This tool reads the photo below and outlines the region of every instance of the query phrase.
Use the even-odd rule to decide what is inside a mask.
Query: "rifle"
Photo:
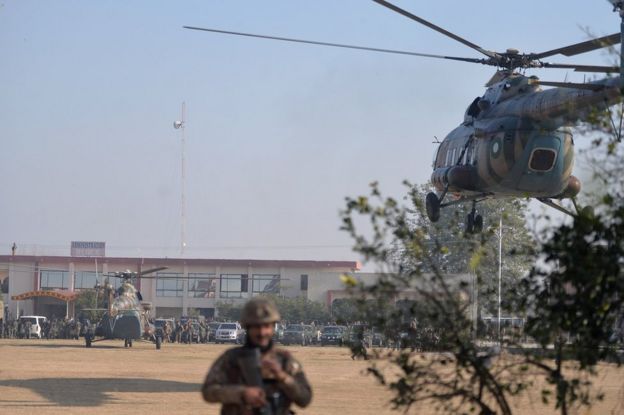
[[[251,348],[245,347],[240,349],[240,354],[238,358],[238,364],[246,385],[253,387],[259,387],[267,392],[267,389],[262,377],[261,370],[261,356],[259,348]],[[277,415],[278,413],[281,395],[280,393],[267,394],[266,398],[267,402],[262,408],[254,408],[254,415]]]

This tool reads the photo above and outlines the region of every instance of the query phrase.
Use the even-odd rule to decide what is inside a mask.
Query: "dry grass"
[[[165,345],[157,352],[152,344],[137,344],[131,349],[124,349],[121,342],[102,342],[87,350],[79,341],[0,340],[0,413],[5,414],[137,414],[175,414],[192,413],[218,414],[218,406],[204,403],[198,390],[207,370],[213,361],[226,347],[214,345]],[[366,367],[366,362],[350,360],[347,349],[311,347],[307,348],[292,347],[293,354],[301,361],[314,388],[314,400],[309,408],[297,413],[312,414],[382,414],[391,412],[386,405],[389,395],[369,377],[362,375]],[[596,381],[606,395],[605,400],[584,413],[597,414],[624,414],[624,370],[605,365],[601,367]],[[548,414],[539,402],[539,392],[516,403],[516,414]],[[413,413],[424,414],[431,413],[430,408],[418,408]]]

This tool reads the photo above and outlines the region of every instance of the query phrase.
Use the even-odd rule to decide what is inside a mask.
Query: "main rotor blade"
[[[497,58],[499,55],[494,52],[486,50],[475,44],[430,22],[415,15],[395,5],[384,0],[372,0],[375,2],[383,6],[400,14],[426,26],[455,40],[491,58]]]
[[[602,66],[586,65],[564,64],[543,63],[543,68],[571,69],[573,69],[578,72],[585,72],[608,73],[618,73],[621,69],[617,66]]]
[[[542,81],[540,80],[536,82],[540,85],[557,87],[564,88],[579,89],[595,91],[599,91],[605,89],[606,87],[605,85],[597,84],[582,83],[560,82]]]
[[[532,57],[536,59],[540,59],[558,54],[561,54],[567,56],[573,56],[591,51],[609,46],[620,43],[621,37],[621,33],[614,33],[614,34],[591,40],[544,52],[537,54],[532,54]]]
[[[187,26],[182,27],[186,29],[233,35],[240,36],[281,41],[316,45],[360,50],[385,53],[397,54],[442,59],[446,59],[476,63],[483,63],[482,59],[456,57],[421,53],[381,48],[368,47],[362,46],[334,43],[283,37],[230,31],[216,29]]]
[[[156,268],[155,268],[140,272],[140,276],[144,276],[144,275],[160,271],[167,269],[167,267],[158,267]]]

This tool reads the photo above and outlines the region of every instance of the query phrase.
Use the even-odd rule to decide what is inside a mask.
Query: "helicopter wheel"
[[[159,350],[161,349],[162,339],[160,336],[156,336],[155,341],[156,349]]]
[[[431,222],[437,222],[440,217],[440,200],[436,194],[431,192],[426,195],[426,212],[428,217]]]
[[[132,339],[129,339],[128,342],[129,347],[132,348],[133,344]]]
[[[128,339],[124,339],[124,347],[127,348],[129,347],[129,343]]]

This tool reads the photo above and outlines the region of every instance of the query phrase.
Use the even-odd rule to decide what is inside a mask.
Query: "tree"
[[[347,324],[359,321],[362,317],[356,300],[351,298],[346,298],[342,299],[338,299],[334,300],[331,306],[331,313],[333,317],[338,324]]]
[[[410,186],[406,206],[382,195],[374,183],[370,195],[347,199],[346,207],[342,213],[343,227],[355,240],[355,250],[385,271],[375,284],[364,285],[351,278],[346,281],[369,324],[383,329],[389,339],[400,339],[401,351],[393,353],[375,352],[377,358],[390,364],[392,370],[382,370],[375,360],[368,369],[379,382],[394,392],[392,401],[396,408],[407,410],[416,403],[428,402],[445,413],[463,413],[479,409],[481,414],[512,413],[509,398],[533,386],[530,374],[544,377],[548,383],[541,389],[543,401],[547,405],[554,396],[554,406],[567,415],[573,406],[590,404],[601,395],[591,389],[591,376],[598,361],[607,358],[617,359],[616,348],[622,345],[624,329],[624,276],[622,272],[624,257],[624,202],[610,193],[601,198],[600,215],[584,209],[571,221],[553,227],[529,259],[534,264],[530,273],[518,281],[516,307],[528,314],[526,332],[539,342],[541,350],[523,349],[511,341],[502,346],[515,346],[523,353],[512,357],[501,351],[485,349],[473,341],[467,309],[467,282],[446,273],[460,261],[467,261],[477,270],[487,259],[488,241],[494,237],[492,230],[478,237],[467,236],[455,263],[451,257],[450,249],[439,236],[442,230],[425,224],[421,194]],[[390,306],[401,292],[416,292],[415,298],[400,307]],[[368,220],[369,227],[361,227],[363,217]],[[433,350],[439,353],[418,354],[424,350]]]
[[[85,289],[80,292],[75,301],[74,306],[78,316],[84,315],[87,318],[92,322],[97,322],[101,317],[104,311],[93,310],[99,308],[103,308],[105,299],[96,293],[96,290],[90,289]]]
[[[524,390],[523,363],[512,359],[503,363],[494,363],[497,352],[481,350],[472,340],[468,281],[459,277],[452,278],[446,272],[458,263],[449,257],[448,239],[442,241],[439,236],[443,229],[427,224],[420,190],[408,184],[407,204],[401,206],[395,199],[382,197],[377,185],[372,184],[370,195],[347,199],[345,208],[342,214],[343,228],[355,241],[355,249],[369,262],[375,263],[382,272],[378,281],[369,285],[359,284],[355,278],[346,278],[345,282],[359,303],[366,322],[373,327],[381,329],[400,349],[395,352],[372,351],[376,356],[369,370],[381,384],[387,386],[393,393],[392,403],[396,409],[409,410],[414,404],[423,402],[447,413],[465,413],[476,410],[483,414],[511,414],[510,397]],[[461,249],[466,250],[464,260],[476,267],[485,254],[480,238],[491,236],[490,231],[479,237],[467,236]],[[394,302],[404,292],[413,293],[413,301],[395,307]],[[377,363],[381,360],[389,364],[393,370],[383,371]],[[456,222],[445,228],[453,232],[461,226]],[[439,353],[418,354],[432,348]],[[369,224],[362,228],[362,222]]]
[[[217,302],[216,306],[219,319],[223,320],[232,321],[239,321],[241,316],[242,306],[238,306],[231,302]]]
[[[464,227],[464,220],[472,208],[471,202],[446,208],[437,223],[432,223],[425,217],[418,215],[412,218],[413,226],[421,228],[429,235],[433,244],[440,243],[444,248],[436,254],[436,264],[443,273],[475,273],[477,280],[479,305],[481,310],[479,314],[496,315],[498,311],[498,283],[499,247],[498,230],[500,217],[503,223],[502,242],[503,268],[502,277],[502,313],[509,315],[519,311],[513,307],[524,294],[518,291],[522,279],[530,270],[535,241],[528,228],[525,215],[527,204],[526,200],[512,199],[491,199],[478,202],[477,211],[486,219],[486,229],[479,239],[465,234]],[[431,189],[431,184],[417,188],[422,201]]]
[[[275,301],[283,321],[294,322],[326,322],[330,320],[329,313],[323,303],[309,300],[303,297],[290,298],[271,295],[265,295]],[[224,302],[217,303],[217,310],[220,318],[232,321],[239,321],[243,306],[232,303]]]

